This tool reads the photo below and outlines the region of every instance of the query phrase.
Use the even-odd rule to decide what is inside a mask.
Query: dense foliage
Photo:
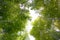
[[[29,16],[29,10],[24,9],[26,8],[22,9],[20,7],[22,4],[22,8],[24,4],[24,7],[29,7],[27,8],[32,7],[31,9],[37,10],[41,11],[39,10],[42,6],[44,9],[43,8],[42,12],[38,13],[43,16],[42,17],[38,17],[33,23],[32,21],[33,27],[30,33],[31,33],[31,36],[32,34],[35,38],[35,40],[59,40],[60,38],[60,31],[55,31],[57,30],[54,28],[58,28],[58,30],[60,30],[60,0],[33,0],[32,3],[28,3],[28,0],[0,0],[0,40],[25,40],[26,36],[28,36],[26,31],[24,30],[25,28],[25,24],[26,26],[27,21],[30,17]],[[18,34],[16,33],[21,32]]]
[[[59,40],[60,38],[60,31],[57,32],[55,28],[56,28],[60,29],[60,11],[59,13],[60,9],[59,11],[60,5],[58,5],[59,3],[57,2],[60,2],[59,0],[44,0],[46,1],[42,0],[35,0],[34,2],[35,6],[32,6],[36,8],[34,9],[39,9],[40,7],[44,7],[44,11],[43,9],[41,13],[39,13],[43,16],[41,17],[40,17],[36,20],[35,21],[34,23],[33,21],[33,28],[31,32],[31,33],[36,39],[37,40]],[[37,3],[37,1],[38,1],[38,2]],[[41,4],[41,5],[40,6],[40,4]]]
[[[17,36],[18,38],[17,32],[19,31],[23,31],[25,27],[27,19],[29,18],[28,15],[25,14],[29,14],[28,10],[24,10],[20,9],[20,5],[18,4],[23,3],[26,1],[24,0],[19,1],[21,0],[0,0],[0,24],[1,34],[3,35],[0,40],[16,40]]]

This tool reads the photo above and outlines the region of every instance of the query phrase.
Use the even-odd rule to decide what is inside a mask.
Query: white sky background
[[[30,15],[28,16],[31,16],[31,20],[28,20],[27,22],[26,29],[28,33],[29,33],[32,28],[33,27],[31,23],[36,20],[39,16],[42,16],[37,12],[35,11],[37,10],[31,10],[31,6],[29,9]],[[40,10],[43,10],[43,8],[40,8]]]
[[[31,23],[39,16],[38,12],[37,15],[35,10],[31,10],[31,7],[28,8],[30,9],[28,9],[30,13],[29,17],[30,16],[31,16],[31,20],[28,20],[27,23],[26,28],[29,38],[29,40],[35,40],[35,39],[31,34],[30,36],[30,32],[33,27]],[[32,3],[32,0],[27,1],[30,3]],[[26,40],[28,40],[27,38]]]
[[[31,10],[29,7],[30,17],[31,15],[31,20],[28,20],[27,23],[26,28],[27,32],[29,35],[28,35],[30,39],[31,40],[35,40],[35,38],[31,35],[30,34],[30,32],[33,27],[31,23],[39,16],[38,12],[36,15],[35,11],[36,12],[35,10]]]
[[[30,32],[33,27],[33,25],[31,23],[36,20],[39,16],[42,16],[37,12],[36,11],[38,10],[31,10],[31,6],[29,9],[29,10],[31,18],[31,20],[28,20],[27,23],[26,28],[28,35],[30,39],[31,40],[35,40],[35,39],[31,34],[30,36]],[[42,8],[41,6],[40,11],[44,9]]]

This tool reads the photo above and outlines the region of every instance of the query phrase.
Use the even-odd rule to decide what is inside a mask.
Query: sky
[[[33,27],[31,23],[40,15],[35,13],[36,11],[29,9],[30,14],[31,18],[32,19],[27,21],[26,29],[30,40],[35,40],[35,39],[31,34],[30,36],[30,32]]]
[[[30,16],[29,14],[30,17],[31,15],[31,20],[28,20],[27,22],[26,29],[30,40],[35,40],[35,39],[31,34],[30,36],[30,32],[33,27],[32,22],[33,22],[40,16],[42,15],[38,14],[40,13],[36,11],[38,10],[31,10],[31,6],[29,9]],[[39,10],[41,10],[39,11],[43,10],[42,6]]]

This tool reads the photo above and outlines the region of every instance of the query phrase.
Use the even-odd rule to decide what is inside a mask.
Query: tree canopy
[[[33,21],[35,22],[32,22],[33,27],[30,33],[32,35],[35,37],[35,40],[60,40],[60,0],[31,0],[33,2],[30,3],[28,2],[29,0],[0,0],[0,40],[26,40],[26,37],[28,37],[28,33],[26,32],[25,27],[27,23],[27,20],[30,20],[31,16],[30,18],[29,14],[30,16],[29,9],[31,6],[31,10],[38,10],[40,15],[42,16],[40,18],[40,16],[35,20]],[[40,9],[41,7],[45,9],[41,10]],[[21,7],[24,9],[19,8]],[[26,9],[27,6],[28,9]],[[59,31],[57,31],[58,28]]]

